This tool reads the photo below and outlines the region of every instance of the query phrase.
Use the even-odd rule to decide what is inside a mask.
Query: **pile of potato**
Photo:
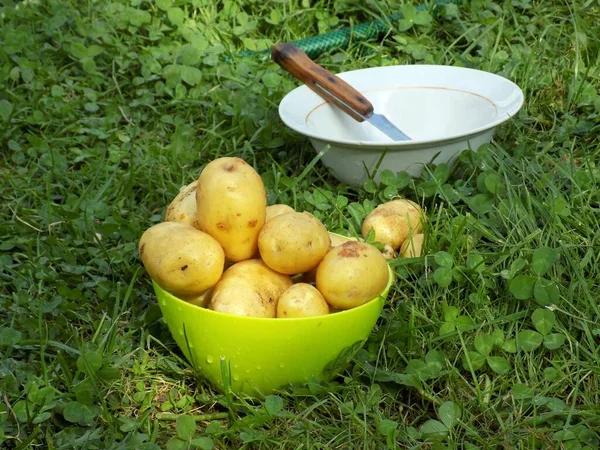
[[[344,238],[328,232],[322,222],[308,212],[299,212],[284,204],[267,205],[266,191],[260,175],[243,159],[223,156],[207,164],[197,180],[182,189],[169,205],[163,221],[146,230],[139,241],[139,255],[150,277],[161,287],[181,299],[219,312],[241,316],[273,318],[288,318],[318,316],[356,307],[374,298],[383,291],[389,280],[387,258],[398,256],[419,256],[423,242],[421,209],[415,204],[406,200],[396,200],[380,205],[365,218],[362,229],[363,237],[373,231],[375,239],[385,245],[386,250],[383,254],[375,246],[358,239]]]

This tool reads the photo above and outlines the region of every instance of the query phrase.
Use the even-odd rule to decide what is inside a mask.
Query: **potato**
[[[164,221],[168,221],[181,222],[198,228],[198,224],[196,218],[196,195],[197,179],[181,189],[177,195],[168,206],[165,214]]]
[[[275,217],[284,213],[295,212],[293,208],[287,205],[283,204],[274,204],[266,207],[266,217],[265,222],[267,222],[271,219]]]
[[[421,256],[422,252],[422,248],[424,240],[424,234],[420,233],[411,236],[403,243],[399,251],[400,257],[411,258],[417,257]]]
[[[203,292],[198,295],[186,297],[181,297],[181,299],[187,302],[203,308],[207,308],[211,300],[212,288]]]
[[[281,273],[291,275],[309,271],[318,265],[327,252],[331,242],[329,234],[324,225],[314,216],[307,212],[292,212],[278,215],[266,223],[259,234],[258,245],[261,258],[269,267]]]
[[[277,305],[281,294],[293,284],[290,277],[271,270],[261,259],[251,259],[234,264],[224,272],[220,281],[214,286],[209,308],[215,311],[240,316],[272,318],[276,317]]]
[[[162,222],[147,229],[141,236],[138,247],[141,259],[150,277],[161,287],[177,296],[197,296],[215,285],[222,275],[224,268],[224,252],[221,246],[214,238],[190,225],[179,222]]]
[[[214,160],[205,166],[199,177],[196,191],[197,219],[200,229],[215,238],[223,248],[227,259],[234,263],[256,257],[258,253],[258,235],[265,222],[266,212],[266,191],[260,175],[247,163],[242,158],[228,157],[224,157]]]
[[[309,284],[303,283],[295,283],[283,292],[279,299],[277,310],[277,318],[288,318],[309,317],[329,314],[329,306],[320,292],[316,288]]]
[[[350,241],[358,241],[360,240],[354,237],[341,236],[337,234],[329,232],[331,243],[328,251],[335,247],[336,247]],[[310,284],[314,286],[316,283],[316,277],[317,265],[314,268],[308,271],[301,274],[298,281],[299,282]]]
[[[374,230],[375,236],[375,240],[389,246],[396,252],[405,240],[412,234],[416,234],[421,232],[423,228],[423,217],[421,208],[415,203],[411,201],[402,199],[387,202],[376,207],[364,220],[362,226],[362,236],[365,238],[371,230]]]
[[[362,242],[348,242],[329,251],[318,266],[316,276],[316,287],[331,307],[342,310],[350,309],[361,305],[375,298],[383,292],[389,280],[389,271],[387,261],[381,253],[375,246]]]

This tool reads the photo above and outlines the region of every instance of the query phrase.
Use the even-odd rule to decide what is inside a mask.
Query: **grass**
[[[2,134],[0,236],[0,443],[6,449],[308,448],[312,449],[439,448],[599,448],[600,264],[599,27],[600,11],[593,1],[550,2],[527,0],[500,2],[478,0],[417,13],[402,2],[303,1],[255,2],[188,0],[83,1],[5,2],[0,8],[0,130]],[[398,194],[421,203],[430,218],[425,258],[393,261],[398,278],[372,336],[347,369],[330,383],[290,387],[259,402],[216,392],[189,367],[161,321],[155,298],[137,255],[137,242],[143,231],[159,220],[179,188],[193,180],[207,161],[225,155],[241,155],[263,175],[270,201],[312,211],[333,231],[353,232],[372,207]],[[287,129],[277,117],[277,103],[298,83],[267,59],[239,56],[240,51],[267,49],[276,42],[301,39],[400,11],[417,20],[394,22],[388,34],[325,53],[317,60],[334,72],[378,65],[436,63],[479,68],[506,76],[523,87],[526,101],[518,117],[500,129],[491,145],[463,154],[455,167],[431,167],[416,179],[388,172],[380,185],[370,182],[358,189],[338,184],[317,160],[309,142]]]

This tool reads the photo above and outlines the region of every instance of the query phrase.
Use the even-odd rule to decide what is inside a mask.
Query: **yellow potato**
[[[389,271],[387,261],[381,253],[375,246],[362,242],[348,242],[329,251],[318,266],[316,276],[316,287],[324,297],[328,304],[334,308],[342,310],[350,309],[361,305],[377,297],[385,288],[389,280]]]
[[[329,306],[320,292],[316,288],[309,284],[303,283],[295,283],[283,292],[279,300],[277,308],[277,318],[288,318],[309,317],[329,314]]]
[[[210,302],[212,291],[212,289],[208,289],[198,295],[186,297],[181,297],[181,299],[187,302],[203,308],[207,308]]]
[[[374,230],[375,236],[375,241],[380,242],[385,245],[389,245],[396,252],[405,240],[412,234],[416,234],[422,232],[424,218],[421,208],[414,202],[404,199],[400,199],[387,202],[376,207],[364,220],[362,226],[362,236],[366,238],[370,230]]]
[[[164,221],[168,221],[181,222],[198,228],[198,224],[196,218],[196,193],[197,179],[195,181],[182,188],[175,198],[171,202],[168,207],[165,214]]]
[[[420,233],[412,236],[407,239],[402,245],[399,252],[401,257],[412,258],[421,256],[424,239],[424,234]]]
[[[162,222],[147,229],[141,236],[138,247],[141,260],[149,275],[158,285],[177,296],[196,296],[215,285],[222,275],[224,268],[224,251],[218,242],[209,235],[189,225],[179,222]]]
[[[282,214],[296,211],[293,208],[287,205],[283,204],[274,204],[266,207],[266,217],[265,222],[267,222],[271,219],[277,216]]]
[[[214,286],[209,306],[212,310],[224,313],[241,316],[271,318],[276,317],[277,305],[281,294],[293,284],[290,277],[271,270],[261,259],[252,259],[236,263],[224,272],[220,281]]]
[[[329,234],[324,225],[314,216],[307,212],[292,212],[278,215],[266,223],[259,234],[258,245],[261,258],[269,267],[281,273],[292,275],[309,271],[318,265],[327,252],[331,242]]]
[[[328,251],[335,247],[336,247],[350,241],[359,241],[359,239],[352,237],[341,236],[337,234],[329,232],[331,243]],[[306,272],[302,273],[298,280],[298,282],[310,284],[314,286],[315,285],[317,266],[314,267],[314,268]]]
[[[256,257],[258,253],[258,235],[265,222],[266,212],[266,191],[260,175],[247,163],[242,158],[224,157],[214,160],[205,166],[199,177],[196,191],[197,219],[200,229],[214,237],[223,247],[227,259],[234,263]]]

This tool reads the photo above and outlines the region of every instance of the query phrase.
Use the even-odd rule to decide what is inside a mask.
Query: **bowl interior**
[[[492,128],[507,120],[519,110],[523,101],[522,91],[515,84],[504,78],[487,72],[450,66],[414,65],[381,67],[345,72],[338,75],[366,96],[372,103],[376,113],[383,114],[411,137],[413,141],[395,142],[367,122],[358,123],[303,85],[288,93],[280,103],[279,112],[282,119],[289,127],[303,134],[324,141],[360,145],[404,146],[455,139]]]
[[[342,355],[356,351],[369,336],[378,318],[394,278],[391,268],[388,284],[380,296],[356,308],[323,316],[305,318],[279,319],[240,317],[217,312],[188,303],[170,294],[155,283],[153,285],[164,320],[174,339],[188,360],[220,391],[230,389],[235,392],[261,397],[278,388],[293,382],[307,382],[312,378],[324,380],[329,378],[348,361]]]

